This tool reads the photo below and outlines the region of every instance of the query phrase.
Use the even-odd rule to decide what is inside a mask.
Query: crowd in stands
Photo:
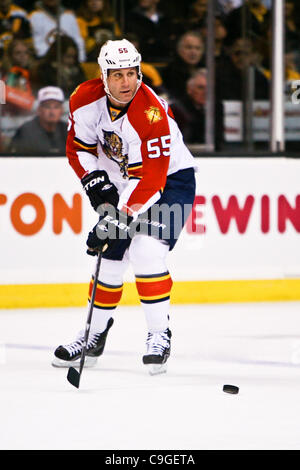
[[[28,129],[35,129],[39,139],[44,139],[46,147],[34,147],[49,154],[59,154],[63,152],[61,144],[66,128],[61,125],[45,124],[48,115],[59,123],[66,119],[67,111],[60,99],[55,101],[52,109],[49,102],[43,99],[43,90],[51,90],[67,102],[71,93],[84,80],[101,77],[97,59],[101,46],[109,39],[126,38],[135,44],[142,55],[142,70],[144,82],[169,100],[176,119],[183,133],[186,143],[205,143],[205,113],[207,82],[206,56],[208,0],[169,0],[0,0],[0,79],[6,83],[6,104],[1,106],[1,121],[7,116],[11,119],[23,116],[25,124],[15,132],[6,135],[1,122],[0,152],[31,153],[22,139]],[[255,83],[254,99],[268,101],[270,94],[271,64],[270,59],[272,25],[271,21],[270,0],[216,0],[215,33],[215,147],[220,150],[224,139],[223,130],[223,112],[222,101],[227,100],[243,101],[245,72],[253,67]],[[300,78],[300,15],[296,0],[285,0],[285,32],[286,48],[285,61],[287,82]]]

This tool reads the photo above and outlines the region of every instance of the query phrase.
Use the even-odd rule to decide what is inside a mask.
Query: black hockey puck
[[[223,391],[227,393],[234,394],[238,394],[239,392],[239,387],[232,385],[227,384],[223,386]]]

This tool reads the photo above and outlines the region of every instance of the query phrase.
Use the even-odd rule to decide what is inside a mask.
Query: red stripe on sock
[[[136,285],[139,296],[143,298],[166,294],[167,296],[170,292],[173,284],[171,277],[166,278],[168,279],[162,280],[155,280],[155,278],[149,282],[142,282],[136,281]]]
[[[121,288],[120,286],[116,287],[113,286],[107,287],[102,286],[98,284],[96,289],[95,302],[96,303],[103,305],[117,305],[120,301],[122,296],[123,286]],[[93,281],[91,281],[89,287],[89,298],[90,300],[93,285]]]

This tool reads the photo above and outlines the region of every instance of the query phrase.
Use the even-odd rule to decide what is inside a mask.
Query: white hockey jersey
[[[69,162],[80,179],[87,174],[95,170],[105,170],[108,174],[111,181],[117,186],[120,196],[119,208],[125,208],[130,212],[138,214],[146,210],[159,199],[166,183],[167,176],[183,169],[195,167],[194,158],[184,144],[181,133],[175,121],[171,110],[166,101],[158,97],[151,88],[142,83],[135,96],[128,106],[112,119],[107,98],[102,81],[99,78],[82,83],[70,97],[70,113],[69,128],[66,151]]]

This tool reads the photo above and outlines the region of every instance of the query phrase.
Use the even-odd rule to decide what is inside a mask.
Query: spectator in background
[[[291,82],[294,80],[300,80],[300,54],[299,49],[295,49],[297,50],[287,50],[285,54],[285,64],[286,76],[286,80]]]
[[[186,86],[186,92],[182,99],[171,103],[171,107],[176,121],[183,135],[184,141],[189,144],[205,144],[206,101],[207,79],[207,73],[206,69],[197,69],[194,73],[188,80]],[[221,103],[217,101],[215,109],[215,149],[219,151],[224,140],[223,125],[223,107]]]
[[[24,39],[30,38],[30,26],[27,15],[27,12],[23,9],[13,4],[11,0],[0,0],[0,45],[3,49],[7,46],[10,41],[17,38]]]
[[[84,72],[78,59],[78,50],[75,42],[69,36],[62,36],[55,41],[50,47],[46,55],[38,64],[33,73],[34,88],[36,92],[40,88],[49,85],[60,85],[67,98],[80,83],[86,80]],[[61,59],[58,63],[58,49],[60,50]]]
[[[85,0],[82,4],[77,13],[77,19],[81,35],[85,42],[86,56],[86,60],[90,62],[97,61],[100,49],[105,42],[121,35],[121,31],[118,24],[111,13],[109,1],[107,0]]]
[[[170,50],[171,33],[172,28],[170,20],[158,10],[158,6],[159,0],[138,0],[138,5],[129,12],[126,22],[126,33],[134,33],[139,38],[141,55],[146,62],[152,62],[165,61],[169,58]]]
[[[267,79],[261,71],[256,66],[257,60],[257,56],[250,39],[237,38],[235,41],[229,51],[229,57],[227,57],[219,63],[216,72],[216,79],[217,97],[221,100],[233,100],[242,101],[243,99],[244,74],[248,67],[253,66],[255,67],[255,75],[254,79],[255,85],[255,99],[260,100],[265,100],[269,99],[269,84]]]
[[[183,34],[179,39],[177,43],[177,51],[175,58],[170,63],[162,72],[162,77],[166,88],[171,96],[181,98],[185,93],[186,87],[186,83],[196,69],[204,66],[205,63],[204,58],[204,43],[201,35],[195,31],[190,31]]]
[[[2,79],[6,85],[6,105],[1,112],[4,114],[15,115],[26,114],[31,110],[34,103],[34,98],[31,85],[31,70],[33,63],[32,51],[27,43],[22,40],[16,39],[10,42],[5,52],[2,64]]]
[[[298,10],[296,0],[285,0],[285,46],[286,78],[287,80],[291,80],[294,74],[296,76],[299,70],[298,59],[299,53],[298,55],[300,40],[300,13]],[[260,41],[256,43],[256,47],[261,56],[261,68],[268,78],[270,78],[271,64],[271,56],[270,52],[272,49],[272,21],[270,15],[265,23],[264,33],[264,38]]]
[[[221,16],[222,15],[216,15],[215,20],[215,57],[216,63],[222,59],[226,54],[225,49],[225,45],[224,45],[227,35],[227,30],[225,24],[225,22]],[[201,34],[204,40],[206,43],[207,29],[206,21],[203,26],[202,28],[201,26]]]
[[[261,0],[245,0],[245,6],[242,6],[231,11],[226,18],[226,27],[228,32],[227,41],[228,45],[232,45],[235,39],[246,36],[247,37],[254,41],[261,39],[264,35],[265,27],[265,23],[269,17],[269,12]],[[245,7],[245,23],[246,31],[243,31],[243,10]]]
[[[234,9],[238,8],[242,5],[244,0],[217,0],[218,9],[221,11],[219,12],[223,14],[227,14],[229,13]],[[272,5],[272,0],[261,0],[261,3],[268,9],[270,9]]]
[[[189,12],[188,16],[186,20],[186,30],[190,31],[193,30],[198,30],[199,33],[201,28],[205,27],[206,23],[207,7],[207,0],[194,0],[192,4],[190,5]]]
[[[58,35],[65,35],[71,37],[75,42],[78,48],[80,62],[85,61],[86,57],[84,41],[81,35],[75,14],[70,10],[66,10],[60,6],[60,0],[41,0],[41,2],[37,2],[37,7],[29,16],[31,27],[34,47],[37,57],[41,58],[45,56],[49,48]]]
[[[6,72],[10,66],[18,66],[24,68],[29,69],[33,62],[33,56],[31,48],[29,44],[25,41],[21,39],[15,39],[10,42],[6,50],[5,57],[3,61],[3,66],[5,63]]]
[[[162,78],[158,70],[153,65],[143,61],[143,56],[142,59],[141,66],[141,70],[143,77],[143,82],[147,85],[151,87],[157,94],[162,95],[166,95],[166,90],[163,84]],[[136,48],[140,53],[140,48],[139,41],[136,35],[132,33],[129,33],[123,37],[131,42]]]
[[[219,9],[221,13],[226,15],[230,13],[232,10],[241,6],[242,0],[218,0],[217,4]]]
[[[300,80],[300,54],[298,49],[295,50],[291,49],[292,50],[287,49],[284,55],[285,73],[285,89],[286,99],[290,101],[291,99],[291,95],[295,92],[294,83],[296,80]],[[269,82],[270,82],[272,74],[270,68],[263,67],[261,64],[260,70],[264,75]]]
[[[285,28],[286,44],[288,49],[292,49],[296,50],[299,48],[300,38],[300,21],[299,2],[292,0],[285,0]]]
[[[25,155],[65,155],[65,149],[67,133],[67,124],[61,120],[63,112],[63,106],[64,96],[62,90],[56,87],[45,87],[40,90],[38,94],[38,102],[37,115],[34,119],[23,124],[17,131],[11,142],[10,148],[10,152]]]

